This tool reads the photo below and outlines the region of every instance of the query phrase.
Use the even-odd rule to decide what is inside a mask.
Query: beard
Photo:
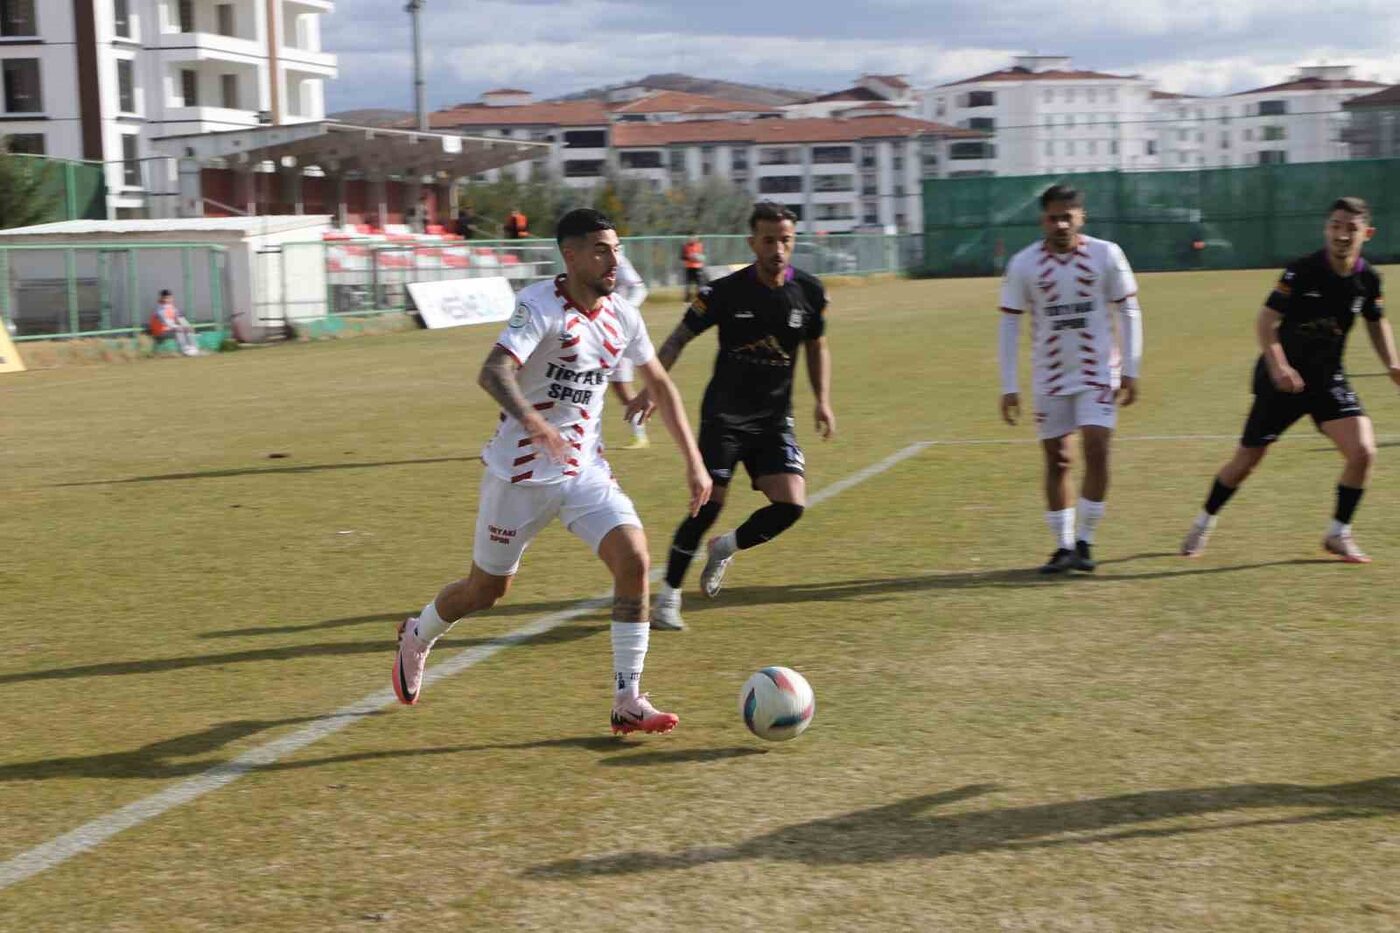
[[[604,277],[600,277],[591,283],[594,291],[599,295],[605,297],[609,296],[615,292],[616,288],[616,280],[615,278],[610,281]]]

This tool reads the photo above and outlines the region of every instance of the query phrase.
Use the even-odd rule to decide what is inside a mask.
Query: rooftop
[[[749,121],[711,120],[667,123],[621,123],[613,129],[613,146],[620,148],[656,147],[674,144],[726,142],[747,142],[757,144],[788,144],[855,141],[866,139],[915,137],[928,135],[950,138],[983,138],[985,133],[898,115],[879,115],[846,119],[822,118],[769,119]]]

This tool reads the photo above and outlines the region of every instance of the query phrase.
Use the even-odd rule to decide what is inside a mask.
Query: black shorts
[[[686,284],[703,285],[705,284],[703,273],[703,269],[697,268],[685,268],[685,280]]]
[[[790,426],[759,432],[738,430],[714,423],[702,423],[698,444],[704,463],[714,482],[720,486],[728,486],[738,463],[742,462],[752,481],[761,476],[777,474],[805,475],[805,458]]]
[[[1310,416],[1319,429],[1324,422],[1350,417],[1364,416],[1365,412],[1357,395],[1343,373],[1335,373],[1316,382],[1309,382],[1303,393],[1293,394],[1280,392],[1270,384],[1266,387],[1257,385],[1255,399],[1244,428],[1240,444],[1245,447],[1255,448],[1267,446],[1275,441],[1293,424],[1305,415]]]

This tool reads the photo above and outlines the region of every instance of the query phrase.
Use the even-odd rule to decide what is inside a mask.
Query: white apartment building
[[[482,173],[480,180],[494,182],[506,174],[521,182],[534,178],[557,177],[572,187],[592,187],[605,175],[612,117],[608,106],[593,100],[546,102],[534,102],[529,92],[513,89],[499,89],[482,94],[480,102],[431,113],[428,126],[435,131],[460,132],[489,137],[551,144],[550,153],[515,165]]]
[[[1346,139],[1349,115],[1343,106],[1349,101],[1384,88],[1385,84],[1355,79],[1351,65],[1304,67],[1287,82],[1213,98],[1157,93],[1157,136],[1162,169],[1179,169],[1342,160],[1354,155]]]
[[[1017,175],[1157,168],[1157,158],[1149,124],[1155,112],[1151,83],[1144,78],[1073,69],[1069,58],[1061,56],[1019,56],[1011,67],[921,91],[923,117],[990,134],[985,161],[976,167],[950,165],[949,177],[981,173]]]
[[[154,157],[152,139],[324,119],[324,82],[337,74],[336,58],[320,49],[320,17],[335,8],[329,0],[0,0],[0,56],[4,70],[4,111],[0,125],[14,148],[58,157],[105,162],[110,216],[172,216],[177,182],[171,160]]]

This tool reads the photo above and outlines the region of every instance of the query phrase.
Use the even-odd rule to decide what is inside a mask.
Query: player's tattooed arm
[[[528,432],[536,447],[543,450],[556,462],[567,460],[568,448],[558,431],[532,407],[521,391],[517,377],[520,365],[513,355],[496,345],[489,353],[478,377],[478,385],[492,397],[506,414],[520,423]]]
[[[697,335],[684,323],[680,323],[672,332],[657,351],[657,357],[663,367],[669,371],[679,357],[684,348]]]

